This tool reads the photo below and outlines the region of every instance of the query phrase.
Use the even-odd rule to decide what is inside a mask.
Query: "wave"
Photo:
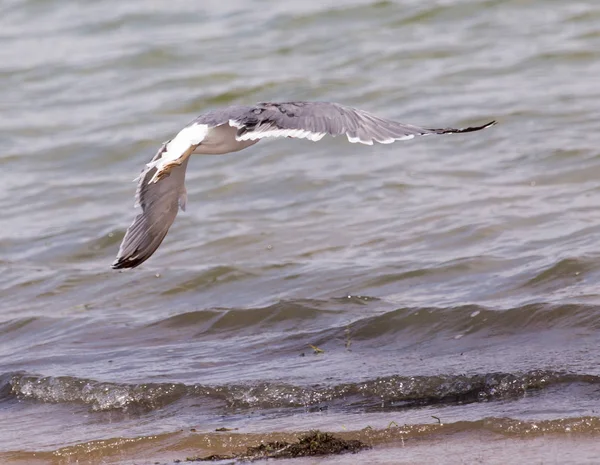
[[[371,340],[386,335],[410,331],[412,336],[426,337],[443,332],[466,334],[503,330],[515,332],[562,328],[585,328],[591,330],[600,329],[600,314],[595,306],[576,304],[561,304],[535,303],[507,309],[496,309],[478,305],[466,305],[447,307],[408,307],[386,310],[388,303],[364,296],[350,296],[332,301],[305,300],[281,301],[266,307],[201,310],[179,314],[153,323],[146,328],[174,328],[202,326],[204,332],[238,331],[242,325],[245,330],[251,330],[253,326],[260,326],[263,330],[276,327],[280,330],[291,329],[298,331],[298,321],[304,321],[311,328],[324,328],[321,332],[334,333],[343,338],[349,330],[353,340]],[[361,316],[368,312],[360,310],[366,306],[373,308],[369,316]],[[322,324],[325,319],[330,320],[327,324]],[[340,320],[339,324],[331,320]],[[213,321],[209,326],[206,321]]]
[[[492,373],[468,375],[419,376],[415,377],[395,376],[377,378],[357,383],[345,383],[329,386],[302,386],[283,383],[269,382],[215,386],[197,384],[192,386],[181,383],[154,383],[124,384],[98,381],[65,376],[51,377],[20,373],[8,373],[0,377],[0,400],[17,399],[51,403],[74,403],[85,404],[93,411],[123,410],[133,412],[160,409],[187,396],[208,407],[220,407],[228,410],[260,408],[264,409],[309,408],[332,404],[347,410],[363,410],[375,407],[385,410],[392,410],[420,406],[444,404],[450,405],[519,398],[532,391],[538,391],[562,385],[581,383],[600,385],[600,376],[540,370],[523,373]]]
[[[365,296],[348,296],[343,298],[322,300],[306,299],[280,301],[268,306],[245,308],[211,308],[180,313],[150,322],[110,328],[114,340],[122,339],[139,346],[146,346],[148,341],[158,337],[161,341],[178,341],[184,333],[193,338],[203,337],[204,342],[221,340],[224,334],[240,335],[245,334],[261,339],[263,344],[274,344],[273,337],[282,351],[284,346],[294,353],[306,348],[308,343],[323,344],[333,341],[343,341],[354,349],[363,344],[397,344],[399,340],[432,344],[441,339],[508,334],[512,336],[534,332],[556,330],[581,330],[592,332],[600,330],[600,311],[593,305],[534,303],[518,307],[500,309],[477,305],[465,305],[445,307],[407,307],[395,308],[388,302]],[[38,341],[42,330],[45,337],[65,338],[77,336],[104,346],[104,333],[100,329],[105,323],[95,321],[86,315],[81,315],[76,325],[71,318],[28,317],[14,318],[0,323],[0,334],[24,346]]]

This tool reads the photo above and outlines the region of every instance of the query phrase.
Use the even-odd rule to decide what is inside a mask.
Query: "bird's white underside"
[[[201,143],[205,138],[211,128],[205,124],[193,124],[181,130],[167,145],[166,149],[161,158],[166,162],[178,160],[190,147]]]
[[[195,123],[183,129],[167,144],[166,149],[160,158],[146,165],[148,169],[156,167],[158,173],[166,166],[179,160],[191,146],[195,146],[202,143],[213,127],[203,124]],[[307,139],[313,141],[319,141],[327,134],[322,132],[312,132],[307,130],[297,129],[263,129],[259,128],[256,130],[247,132],[239,136],[235,136],[237,141],[254,141],[266,138],[288,137],[300,139]],[[359,143],[372,146],[374,141],[384,144],[390,144],[397,140],[408,140],[414,138],[412,134],[397,138],[375,139],[362,140],[360,137],[354,137],[347,133],[345,133],[350,143]],[[235,120],[229,120],[229,126],[237,128],[242,128],[243,124]]]

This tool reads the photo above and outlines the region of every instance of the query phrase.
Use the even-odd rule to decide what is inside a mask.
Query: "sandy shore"
[[[342,439],[362,441],[373,448],[353,454],[288,459],[281,462],[297,464],[330,463],[359,464],[367,463],[380,464],[559,464],[594,464],[600,462],[600,448],[596,428],[580,428],[568,426],[561,432],[542,422],[538,427],[524,428],[500,432],[487,429],[474,429],[464,421],[442,425],[419,425],[391,426],[387,429],[334,432],[335,436]],[[0,462],[6,464],[144,464],[148,463],[171,464],[178,460],[185,462],[187,457],[206,457],[214,454],[223,455],[242,453],[248,447],[274,441],[296,442],[303,433],[241,433],[236,431],[208,432],[189,430],[167,434],[134,438],[121,438],[83,443],[53,451],[35,452],[13,452],[0,454]]]

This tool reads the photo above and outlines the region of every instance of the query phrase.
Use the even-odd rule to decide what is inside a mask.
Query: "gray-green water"
[[[88,3],[6,0],[0,4],[0,455],[2,462],[135,463],[141,452],[127,444],[146,440],[148,461],[180,458],[198,446],[190,439],[226,425],[241,434],[267,434],[320,428],[334,431],[385,430],[392,422],[416,426],[405,434],[406,448],[388,449],[401,440],[381,440],[373,451],[344,460],[402,463],[438,463],[415,444],[436,415],[444,421],[439,434],[465,433],[476,444],[481,435],[536,436],[528,453],[549,464],[567,449],[573,463],[595,463],[590,449],[568,441],[576,431],[599,435],[600,253],[600,4],[592,1],[314,1],[98,2]],[[293,99],[336,101],[425,127],[464,126],[498,119],[499,125],[480,133],[428,138],[368,148],[339,139],[263,142],[242,152],[219,157],[193,157],[188,167],[188,211],[180,214],[157,254],[132,272],[114,272],[109,267],[133,215],[134,178],[162,143],[200,112],[224,104]],[[507,449],[527,462],[521,445],[503,445],[502,454],[484,448],[483,463],[507,462]],[[448,446],[442,458],[468,464],[470,449]],[[559,435],[566,444],[560,450],[540,444],[539,433]]]

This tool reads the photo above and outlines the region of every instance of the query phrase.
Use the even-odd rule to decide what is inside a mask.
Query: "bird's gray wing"
[[[232,107],[200,117],[197,121],[215,125],[227,123],[239,129],[236,136],[237,140],[255,140],[267,137],[283,137],[304,138],[316,141],[328,134],[333,136],[346,135],[350,142],[372,145],[374,141],[381,143],[391,143],[397,140],[411,139],[416,136],[470,132],[480,130],[493,125],[494,121],[482,126],[459,129],[451,128],[429,129],[381,118],[363,110],[327,102],[288,102],[282,103],[266,102],[250,107]]]
[[[115,260],[112,265],[112,269],[133,268],[141,264],[151,256],[162,242],[174,220],[180,206],[184,211],[186,201],[185,174],[188,158],[183,161],[181,165],[176,166],[171,170],[170,175],[155,183],[148,183],[157,170],[155,161],[161,158],[166,149],[168,142],[165,142],[140,175],[136,193],[136,202],[142,210],[136,217],[126,232]]]

